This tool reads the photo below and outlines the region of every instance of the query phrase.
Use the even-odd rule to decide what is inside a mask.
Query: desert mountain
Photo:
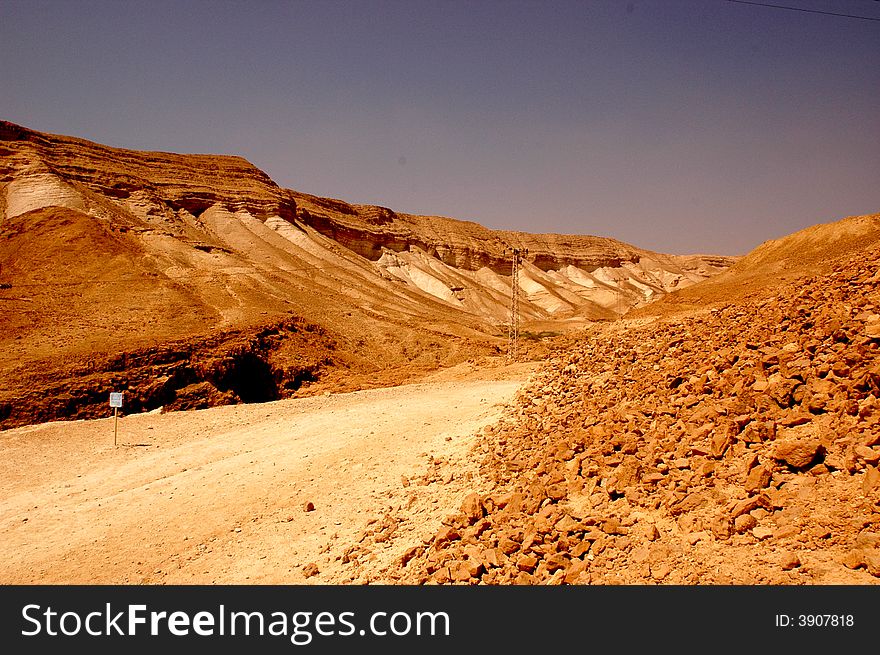
[[[0,427],[53,418],[88,416],[103,408],[108,387],[127,389],[129,411],[282,398],[317,380],[345,389],[409,378],[421,371],[500,350],[508,317],[510,277],[506,246],[529,250],[521,276],[521,314],[527,330],[560,330],[594,319],[611,318],[718,273],[734,261],[728,257],[661,255],[606,238],[491,231],[474,223],[438,217],[398,214],[389,209],[321,198],[281,188],[261,171],[240,157],[131,151],[43,133],[5,122],[0,123],[0,277],[2,376],[0,380]]]
[[[576,318],[613,318],[636,306],[644,305],[675,289],[684,288],[726,269],[736,258],[726,257],[665,255],[640,249],[609,238],[490,230],[478,224],[442,217],[399,214],[382,207],[357,205],[293,192],[302,222],[368,260],[376,262],[381,271],[428,294],[499,325],[508,319],[510,287],[510,247],[528,252],[519,285],[524,296],[521,310],[523,320],[557,320]]]

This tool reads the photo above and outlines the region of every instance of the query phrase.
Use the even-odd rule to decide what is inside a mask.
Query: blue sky
[[[609,236],[664,252],[742,254],[765,240],[848,215],[880,211],[880,23],[713,0],[584,0],[580,2],[378,2],[80,2],[0,1],[0,117],[37,129],[137,149],[243,155],[287,188],[405,211],[474,220],[492,228]],[[880,2],[869,0],[773,0],[778,4],[880,18]]]

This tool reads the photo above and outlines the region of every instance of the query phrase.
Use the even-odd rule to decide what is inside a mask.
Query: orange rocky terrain
[[[678,311],[670,317],[596,324],[550,358],[541,372],[519,393],[516,407],[503,421],[484,429],[474,453],[481,461],[481,481],[429,539],[412,546],[386,574],[397,582],[489,584],[637,583],[726,584],[877,583],[880,569],[880,214],[810,229],[761,247],[736,267],[760,258],[767,267],[800,271],[794,281],[756,285],[749,274],[726,274],[728,287],[741,290],[734,302],[717,302],[698,311]],[[720,282],[712,280],[684,292],[693,298],[705,287],[715,292]],[[808,239],[816,246],[810,257],[798,257]],[[859,237],[839,248],[856,226]]]
[[[541,584],[877,584],[880,571],[880,214],[851,217],[765,243],[742,259],[657,254],[604,238],[498,232],[453,219],[411,215],[285,190],[241,158],[126,151],[0,123],[0,441],[3,449],[0,538],[9,559],[3,582]],[[511,282],[504,253],[507,246],[529,249],[521,280],[525,349],[531,362],[501,366]],[[126,390],[126,407],[120,447],[113,446],[111,420],[45,421],[106,417],[110,389]]]
[[[436,369],[504,351],[511,281],[504,247],[529,249],[520,280],[525,336],[563,332],[595,319],[610,319],[723,271],[735,258],[662,255],[606,238],[490,231],[474,223],[445,218],[397,214],[389,209],[315,197],[279,187],[264,173],[240,157],[131,151],[0,123],[0,428],[56,419],[104,416],[108,390],[126,391],[126,411],[199,407],[387,385],[419,378]]]

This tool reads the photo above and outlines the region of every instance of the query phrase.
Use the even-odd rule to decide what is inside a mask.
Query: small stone
[[[870,447],[862,445],[857,445],[854,450],[856,455],[868,464],[875,465],[880,459],[880,451]]]
[[[769,528],[760,526],[756,526],[752,531],[754,537],[759,540],[763,540],[768,538],[772,536],[774,532]]]
[[[670,512],[675,516],[693,511],[706,503],[706,498],[704,494],[697,492],[691,492],[679,502],[670,508]]]
[[[447,543],[461,538],[460,533],[454,528],[450,526],[444,526],[439,529],[434,538],[434,543],[435,547],[440,547]]]
[[[432,578],[435,583],[440,584],[445,584],[451,581],[452,577],[450,570],[448,566],[443,566],[432,574]]]
[[[462,562],[459,566],[460,570],[467,574],[465,580],[478,577],[483,572],[483,564],[477,560],[469,559]]]
[[[711,522],[711,532],[719,539],[726,539],[730,537],[733,529],[733,522],[725,516],[717,518]]]
[[[570,559],[561,553],[553,553],[544,560],[548,571],[552,573],[560,569],[565,569],[567,566]]]
[[[864,494],[867,495],[880,485],[880,470],[876,467],[867,467],[862,483],[862,489]]]
[[[309,502],[304,503],[303,508],[304,512],[310,512],[315,511],[315,506],[312,501],[307,501]]]
[[[775,458],[786,463],[795,468],[803,468],[809,465],[816,457],[820,453],[822,446],[818,439],[806,438],[804,439],[788,439],[777,441],[774,454]]]
[[[524,571],[521,571],[514,580],[514,584],[524,586],[532,585],[534,582],[534,578],[528,573]]]
[[[478,493],[471,493],[466,496],[461,506],[461,510],[468,519],[471,524],[483,517],[484,511],[480,496]]]
[[[641,532],[645,539],[649,541],[654,541],[660,537],[659,531],[655,523],[648,523],[643,525]]]
[[[856,547],[865,549],[880,548],[880,534],[863,531],[856,537]]]
[[[771,478],[771,472],[766,466],[755,466],[749,473],[746,478],[745,484],[745,488],[750,494],[761,490],[765,488],[769,485]]]
[[[471,575],[464,562],[459,562],[457,563],[452,563],[449,567],[451,581],[460,582],[467,582],[471,579]]]
[[[793,524],[788,526],[781,526],[773,530],[773,538],[777,540],[781,540],[795,537],[801,533],[801,529]]]
[[[749,514],[759,521],[761,520],[770,514],[768,510],[763,507],[757,507],[749,512]]]
[[[555,524],[556,530],[562,533],[568,533],[573,532],[579,529],[583,529],[580,523],[567,514]]]
[[[493,548],[485,548],[481,554],[480,559],[487,568],[490,567],[496,568],[500,566],[500,560],[497,549]]]
[[[580,560],[575,560],[570,565],[565,574],[564,580],[566,584],[578,584],[576,583],[584,582],[583,577],[587,569],[587,562]]]
[[[532,572],[537,565],[538,561],[536,557],[532,555],[522,555],[517,561],[516,565],[519,570],[523,572]]]
[[[657,564],[651,564],[650,567],[651,576],[654,580],[659,581],[664,579],[668,576],[671,571],[670,567],[666,562],[662,562]]]
[[[822,463],[820,463],[810,468],[810,474],[814,476],[819,476],[830,473],[830,469]]]
[[[780,558],[780,565],[782,569],[787,571],[801,566],[801,562],[797,554],[790,551],[784,551]]]
[[[742,500],[736,503],[731,510],[731,515],[734,519],[741,515],[748,513],[759,507],[768,508],[772,506],[769,498],[766,494],[762,493],[753,497]]]
[[[809,533],[813,538],[818,539],[826,539],[830,538],[832,534],[831,530],[824,526],[820,525],[817,525],[810,528]]]
[[[803,411],[801,412],[796,412],[787,414],[779,420],[780,424],[787,427],[795,427],[804,425],[810,423],[814,417],[807,412]]]
[[[570,553],[572,557],[576,558],[580,558],[589,551],[591,546],[591,542],[586,540],[579,542],[571,549]]]
[[[738,534],[742,534],[754,528],[757,524],[757,520],[749,514],[744,514],[737,517],[734,522],[734,529]]]
[[[716,428],[711,440],[711,452],[714,457],[718,458],[722,457],[732,443],[734,435],[735,429],[732,425],[724,425]]]
[[[405,566],[415,557],[421,554],[425,549],[421,546],[413,546],[403,553],[400,559],[401,566]]]
[[[302,571],[303,577],[309,578],[318,575],[320,571],[317,566],[314,562],[304,565]]]
[[[757,453],[751,452],[752,453],[747,453],[747,457],[743,465],[743,473],[746,475],[756,466],[760,463]]]
[[[769,488],[766,493],[769,501],[767,508],[770,509],[779,509],[784,508],[790,499],[787,491],[783,489],[779,489]]]
[[[603,522],[601,526],[602,531],[606,534],[613,535],[622,535],[626,534],[626,530],[623,528],[619,519],[612,517]]]
[[[861,568],[866,566],[864,550],[855,549],[848,552],[843,558],[841,562],[846,568],[853,569]]]
[[[548,497],[556,501],[562,500],[566,497],[567,493],[566,486],[563,484],[555,484],[547,487],[546,492]]]
[[[752,443],[760,443],[774,438],[776,433],[776,424],[772,421],[766,421],[764,422],[752,422],[747,425],[740,436],[741,440]]]

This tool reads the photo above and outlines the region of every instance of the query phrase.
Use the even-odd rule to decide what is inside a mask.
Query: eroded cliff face
[[[720,273],[736,261],[734,257],[695,255],[684,256],[655,253],[610,238],[579,235],[540,234],[490,230],[476,223],[442,217],[399,214],[388,208],[356,204],[290,191],[298,206],[298,220],[386,270],[392,275],[439,298],[472,309],[481,304],[469,301],[467,291],[476,285],[508,294],[512,248],[524,251],[525,266],[520,284],[525,295],[524,316],[535,319],[564,318],[580,315],[590,318],[609,318]],[[500,320],[504,311],[500,309],[492,313]]]
[[[414,246],[451,267],[472,271],[487,268],[501,275],[510,274],[510,248],[528,250],[527,261],[544,272],[574,266],[589,272],[602,267],[618,268],[625,264],[638,264],[643,257],[655,257],[659,255],[610,238],[582,235],[536,234],[523,232],[490,230],[476,223],[435,216],[400,214],[383,207],[350,204],[340,200],[317,197],[292,191],[298,205],[298,218],[322,233],[370,260],[379,260],[385,251],[404,252]],[[731,265],[737,258],[698,255],[686,257],[670,257],[681,267],[704,277]]]
[[[44,134],[7,122],[0,122],[0,180],[5,218],[10,218],[48,206],[61,206],[77,210],[87,210],[99,217],[123,218],[112,210],[120,207],[146,222],[185,235],[189,222],[217,203],[231,212],[245,211],[262,220],[272,216],[290,219],[295,217],[296,207],[291,195],[278,187],[268,176],[241,157],[210,155],[182,155],[159,152],[142,152],[109,147],[72,137]]]

